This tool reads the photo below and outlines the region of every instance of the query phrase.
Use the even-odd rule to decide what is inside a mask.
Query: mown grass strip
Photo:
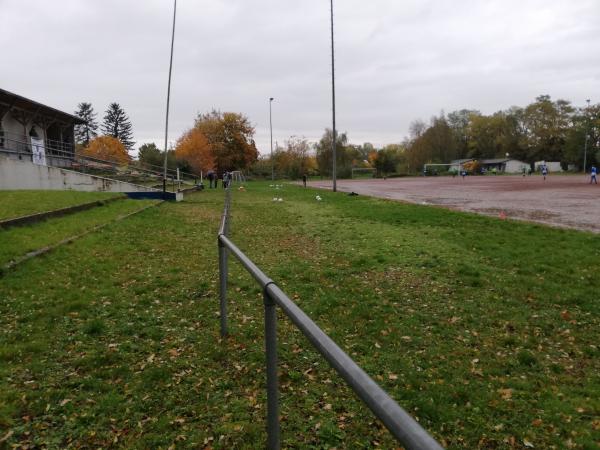
[[[96,200],[103,200],[122,195],[117,193],[97,192],[87,192],[64,190],[66,191],[18,190],[13,191],[2,191],[0,203],[0,220],[20,217],[37,213],[59,209]]]
[[[27,254],[46,247],[51,247],[69,237],[78,235],[91,228],[138,209],[142,206],[150,204],[155,201],[140,201],[124,199],[119,201],[101,206],[72,215],[49,219],[43,222],[0,231],[0,266],[8,265]]]
[[[112,201],[127,198],[123,196],[116,196],[103,200],[97,200],[90,202],[44,212],[36,213],[29,215],[11,219],[1,220],[0,223],[0,229],[6,229],[11,227],[20,226],[27,224],[33,224],[50,218],[54,218],[90,209],[94,207],[101,206]]]
[[[89,234],[98,231],[115,222],[121,221],[152,207],[158,206],[163,201],[160,201],[153,204],[148,205],[129,213],[118,217],[108,222],[94,226],[94,227],[81,233],[64,239],[56,243],[30,252],[12,261],[3,267],[3,271],[0,271],[0,277],[4,271],[10,270],[14,268],[18,265],[32,258],[40,256],[50,252],[63,245],[68,244]],[[101,202],[99,206],[106,204]]]

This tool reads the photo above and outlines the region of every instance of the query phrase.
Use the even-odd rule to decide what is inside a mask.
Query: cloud
[[[596,0],[511,0],[465,1],[435,0],[334,1],[335,20],[337,120],[340,131],[347,131],[351,141],[381,144],[402,141],[412,120],[462,108],[478,109],[485,113],[529,103],[540,93],[565,98],[579,105],[598,91],[600,67],[594,52],[600,47],[600,28],[596,26],[600,5]],[[170,137],[174,140],[193,123],[196,114],[214,108],[245,113],[257,128],[256,139],[261,151],[269,151],[269,97],[273,96],[273,138],[281,142],[293,134],[316,140],[331,123],[329,2],[318,1],[240,0],[192,2],[179,0],[171,104]],[[62,0],[59,13],[55,3],[39,0],[0,0],[0,13],[3,18],[0,40],[3,56],[2,88],[71,112],[82,101],[91,101],[100,117],[110,102],[118,101],[131,117],[137,141],[163,141],[172,12],[172,2],[157,0],[109,0],[97,1]]]

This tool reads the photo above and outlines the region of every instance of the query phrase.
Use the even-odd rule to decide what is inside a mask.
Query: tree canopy
[[[85,121],[85,124],[75,125],[75,141],[76,143],[85,147],[89,145],[90,141],[97,136],[98,125],[96,119],[96,113],[95,113],[91,103],[83,102],[79,103],[77,111],[75,111],[75,115]]]
[[[258,152],[253,138],[255,131],[247,117],[239,113],[228,112],[224,113],[214,110],[209,113],[199,115],[196,120],[194,128],[204,134],[210,146],[214,160],[215,169],[219,172],[244,169],[257,160]]]
[[[178,161],[184,161],[188,165],[190,170],[195,173],[206,172],[214,167],[215,163],[215,159],[212,148],[205,134],[199,128],[192,128],[182,135],[176,145],[175,155]]]
[[[600,104],[582,108],[573,107],[569,101],[561,99],[554,101],[547,95],[541,95],[530,104],[524,107],[514,107],[488,115],[482,114],[478,111],[465,109],[433,117],[428,125],[421,121],[415,121],[411,127],[411,135],[407,142],[407,158],[412,171],[420,171],[423,165],[429,163],[449,163],[452,159],[467,158],[505,158],[507,154],[511,157],[529,163],[542,160],[562,162],[565,166],[570,164],[583,168],[586,135],[588,136],[587,165],[600,163]]]
[[[247,117],[240,113],[222,112],[214,110],[209,113],[201,114],[197,117],[194,126],[180,137],[176,144],[175,153],[178,164],[186,170],[198,173],[202,171],[215,170],[219,173],[235,170],[242,170],[248,167],[258,159],[258,152],[253,138],[255,131]]]
[[[304,138],[292,136],[285,143],[285,147],[277,147],[274,153],[274,164],[275,172],[280,176],[285,176],[294,179],[300,179],[303,175],[312,173],[316,168],[316,162],[315,158],[311,156],[311,147],[308,141]]]
[[[83,149],[80,154],[102,160],[102,161],[115,162],[125,164],[131,161],[131,158],[122,142],[118,139],[111,136],[100,136],[90,141],[88,146]]]
[[[114,102],[109,105],[109,106],[105,114],[101,128],[104,135],[113,137],[120,140],[128,151],[132,150],[135,143],[133,139],[132,125],[128,116],[118,103]]]

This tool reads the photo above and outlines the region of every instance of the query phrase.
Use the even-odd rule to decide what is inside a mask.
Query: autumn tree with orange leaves
[[[214,169],[219,175],[226,171],[242,170],[248,167],[258,159],[258,150],[253,139],[254,130],[248,118],[239,113],[222,112],[214,110],[209,113],[198,115],[193,128],[184,133],[178,141],[175,150],[175,154],[180,167],[198,173]]]
[[[213,169],[215,160],[212,147],[204,133],[197,128],[192,128],[185,133],[177,142],[175,153],[177,160],[187,163],[191,171],[198,173],[207,171]]]
[[[90,157],[105,161],[116,162],[123,164],[129,163],[131,159],[124,144],[118,139],[111,136],[100,136],[90,141],[89,145],[80,152],[81,155]]]
[[[202,132],[206,137],[211,147],[214,158],[215,168],[219,174],[225,171],[240,170],[248,167],[258,159],[258,152],[253,138],[255,130],[250,123],[249,119],[241,113],[222,112],[214,110],[212,112],[198,116],[194,128]]]

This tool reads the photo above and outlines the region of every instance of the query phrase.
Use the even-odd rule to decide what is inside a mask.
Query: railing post
[[[218,242],[219,260],[220,293],[220,312],[221,332],[221,336],[224,337],[228,335],[227,314],[227,289],[228,267],[228,251],[219,238]]]
[[[268,435],[267,448],[271,450],[280,448],[280,432],[278,410],[278,388],[277,365],[277,348],[276,323],[277,319],[275,302],[270,299],[265,289],[264,296],[265,318],[265,335],[266,357],[267,391],[267,431]]]

